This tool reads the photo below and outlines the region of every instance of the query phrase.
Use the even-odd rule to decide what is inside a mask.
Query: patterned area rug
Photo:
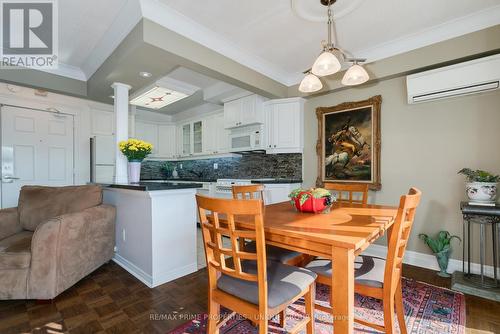
[[[411,280],[403,279],[403,293],[407,331],[413,334],[441,334],[445,333],[460,334],[465,333],[465,300],[464,295],[450,290]],[[381,302],[372,298],[356,295],[355,302],[355,313],[356,317],[375,323],[383,324],[383,315]],[[220,334],[253,334],[259,331],[248,321],[240,317],[236,316],[225,324],[220,330]],[[206,315],[201,315],[169,333],[173,334],[197,334],[206,333]],[[299,300],[288,308],[286,314],[287,328],[291,328],[294,324],[302,319],[304,315],[303,301]],[[332,333],[332,323],[329,314],[316,309],[315,316],[316,320],[315,333]],[[317,300],[328,305],[329,288],[323,285],[318,285],[317,292]],[[278,334],[285,333],[279,326],[278,317],[269,322],[269,332]],[[355,333],[380,333],[372,329],[355,324]],[[396,324],[397,332],[400,328]]]

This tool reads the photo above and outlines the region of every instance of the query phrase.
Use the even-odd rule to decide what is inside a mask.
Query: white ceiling
[[[224,0],[196,1],[174,0],[59,0],[59,25],[60,69],[51,72],[83,80],[88,79],[119,44],[141,18],[145,17],[210,48],[286,85],[293,85],[300,80],[302,71],[310,67],[315,57],[320,51],[320,41],[326,37],[326,27],[324,23],[305,20],[292,11],[292,0],[256,0],[246,1]],[[343,14],[335,20],[338,45],[358,57],[365,57],[373,61],[495,25],[500,23],[500,0],[338,0],[334,7],[334,13]],[[323,11],[318,0],[294,0],[297,8],[307,11],[300,16],[315,15]]]
[[[411,1],[391,0],[338,0],[333,7],[334,13],[339,10],[343,15],[335,21],[337,44],[357,57],[364,57],[372,61],[391,56],[500,23],[500,0],[415,0]],[[208,1],[160,0],[165,4],[176,11],[214,32],[230,43],[283,72],[288,74],[288,84],[295,83],[302,77],[300,73],[310,67],[315,58],[321,50],[320,45],[321,40],[326,39],[326,23],[307,21],[292,11],[292,0],[254,0],[250,1],[216,0]],[[311,14],[321,12],[320,0],[302,0],[295,4],[302,8],[311,7]],[[357,6],[353,8],[346,8],[354,2]]]

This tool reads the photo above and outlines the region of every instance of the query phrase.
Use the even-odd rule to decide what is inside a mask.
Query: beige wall
[[[465,198],[464,189],[464,179],[456,173],[462,167],[480,168],[500,174],[500,91],[493,92],[413,105],[407,105],[405,76],[361,87],[335,92],[310,99],[306,104],[304,168],[305,185],[313,186],[317,175],[317,158],[314,150],[317,138],[317,122],[314,108],[321,106],[332,106],[343,102],[363,100],[372,96],[380,94],[383,98],[381,118],[382,147],[381,152],[381,168],[382,190],[377,192],[371,192],[370,199],[372,203],[397,205],[400,195],[408,190],[410,186],[416,186],[423,191],[422,203],[418,211],[408,250],[430,253],[426,246],[417,237],[417,233],[432,233],[442,230],[449,230],[452,234],[462,235],[462,221],[459,209],[459,202]],[[456,243],[453,258],[461,259],[461,248]]]

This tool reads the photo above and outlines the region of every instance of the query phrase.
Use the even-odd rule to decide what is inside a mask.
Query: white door
[[[1,186],[2,200],[2,208],[13,207],[17,206],[19,191],[23,185],[38,185],[61,186],[74,184],[73,166],[74,162],[73,141],[73,116],[13,107],[1,107],[2,165],[2,182]]]

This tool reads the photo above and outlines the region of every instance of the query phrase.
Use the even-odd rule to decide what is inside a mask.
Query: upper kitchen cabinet
[[[221,113],[204,119],[203,128],[203,154],[218,154],[227,153],[229,150],[229,135],[230,131],[224,128],[225,121],[224,120],[224,115],[225,114]]]
[[[177,155],[176,144],[176,125],[158,125],[158,156],[164,158],[173,158]]]
[[[112,112],[101,110],[91,110],[90,117],[91,115],[91,131],[93,135],[114,135],[114,113]]]
[[[287,99],[272,100],[265,103],[265,127],[266,149],[267,153],[303,153],[304,131],[304,99],[300,98],[291,98]]]
[[[143,140],[152,144],[153,145],[153,149],[150,157],[158,156],[159,150],[158,151],[159,133],[159,128],[157,124],[146,122],[136,120],[135,125],[135,137],[138,139]]]
[[[235,100],[224,103],[224,127],[228,129],[231,128],[235,128],[244,126],[264,123],[264,113],[263,104],[266,99],[260,96],[254,94]]]
[[[178,133],[178,138],[177,136],[178,144],[178,151],[180,157],[184,157],[196,155],[200,155],[204,153],[204,126],[205,120],[199,120],[179,125],[177,129]]]

